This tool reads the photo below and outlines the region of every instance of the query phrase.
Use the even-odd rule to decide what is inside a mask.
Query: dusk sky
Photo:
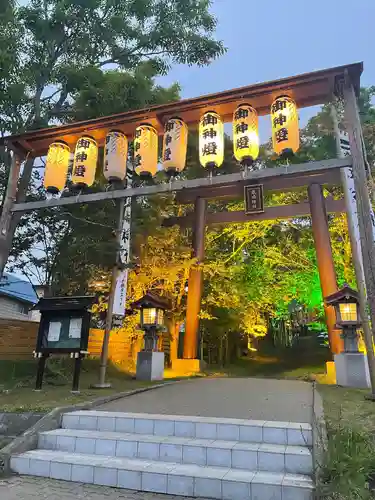
[[[373,34],[375,14],[375,0],[316,0],[308,2],[303,0],[213,0],[212,10],[218,19],[217,37],[222,40],[228,49],[226,54],[207,67],[174,66],[168,75],[160,79],[160,83],[167,85],[175,81],[179,82],[182,88],[181,97],[186,98],[266,81],[360,61],[364,61],[364,71],[361,82],[362,86],[375,85],[375,47]],[[269,116],[261,119],[261,141],[267,140],[269,135]],[[304,125],[309,117],[316,113],[317,108],[306,108],[300,112],[300,126]]]

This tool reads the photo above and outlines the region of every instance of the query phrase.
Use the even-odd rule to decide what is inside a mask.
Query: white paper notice
[[[55,342],[59,341],[60,337],[61,327],[62,326],[61,322],[55,321],[54,322],[50,322],[48,332],[48,342]]]
[[[82,318],[72,318],[70,319],[69,330],[69,338],[81,338],[82,320]]]

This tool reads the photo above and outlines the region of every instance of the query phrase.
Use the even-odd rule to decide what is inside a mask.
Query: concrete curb
[[[88,410],[119,399],[128,397],[137,394],[172,385],[177,383],[186,382],[193,379],[181,379],[145,387],[101,397],[89,402],[77,403],[78,404],[59,407],[55,408],[45,415],[36,423],[15,439],[10,443],[0,450],[0,475],[8,475],[11,473],[10,466],[10,459],[12,455],[22,453],[37,447],[38,437],[39,432],[49,431],[60,427],[61,423],[61,418],[63,414],[71,411],[84,410]]]

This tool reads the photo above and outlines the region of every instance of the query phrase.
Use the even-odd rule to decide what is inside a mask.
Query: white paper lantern
[[[107,134],[104,152],[103,174],[109,182],[120,181],[124,180],[126,175],[126,169],[128,150],[128,141],[126,136],[122,132],[116,131],[111,131]]]

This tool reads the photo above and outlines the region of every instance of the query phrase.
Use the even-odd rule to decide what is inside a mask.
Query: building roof
[[[0,280],[0,296],[6,296],[11,297],[30,304],[34,304],[38,302],[38,298],[35,292],[33,286],[29,282],[25,281],[14,275],[9,273],[4,273]]]

